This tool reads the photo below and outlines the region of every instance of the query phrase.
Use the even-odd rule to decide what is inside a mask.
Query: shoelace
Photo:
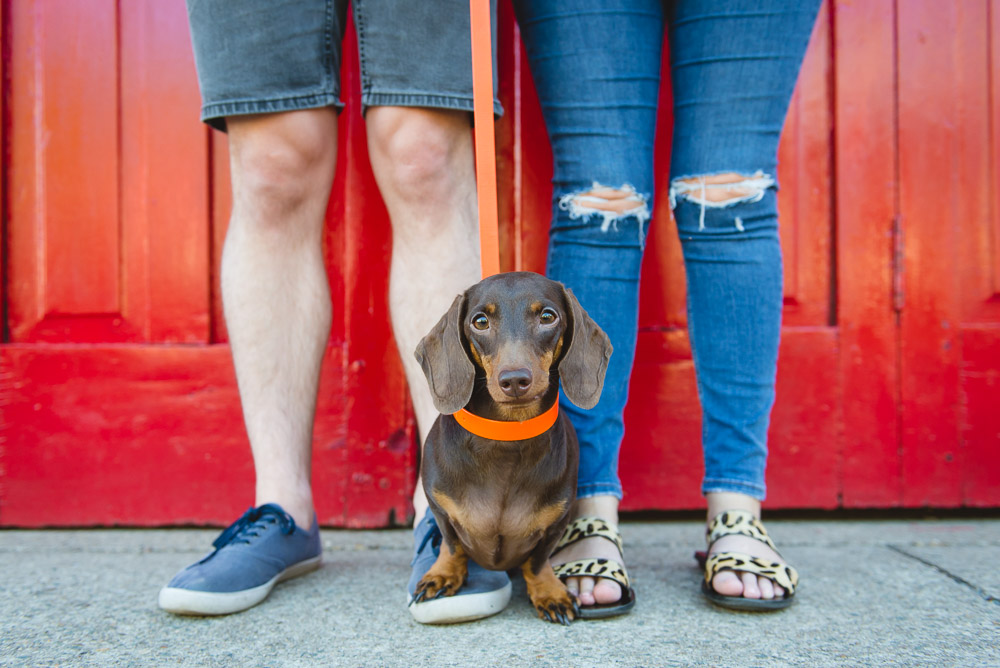
[[[431,542],[432,548],[439,548],[444,536],[439,529],[433,516],[428,519],[431,528],[424,536],[422,540],[414,554],[414,562],[419,554],[421,553],[428,542]]]
[[[213,547],[217,550],[229,544],[242,543],[249,543],[251,539],[257,537],[266,524],[280,523],[281,532],[287,535],[295,530],[295,520],[278,506],[273,504],[265,504],[256,508],[251,507],[237,520],[220,534],[213,542]]]

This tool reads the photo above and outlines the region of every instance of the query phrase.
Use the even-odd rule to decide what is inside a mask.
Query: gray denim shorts
[[[342,108],[340,75],[342,40],[346,24],[347,0],[186,0],[203,107],[200,119],[223,131],[226,116],[279,112],[328,106]],[[473,110],[468,0],[352,0],[359,50],[363,108],[381,105]],[[494,49],[494,108],[497,115],[503,111],[497,99],[496,57]],[[493,44],[496,44],[496,0],[491,0],[493,15]]]

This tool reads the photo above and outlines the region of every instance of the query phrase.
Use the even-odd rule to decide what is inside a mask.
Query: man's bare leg
[[[321,362],[327,342],[331,320],[330,294],[322,253],[322,232],[336,158],[336,114],[331,108],[228,118],[233,192],[233,210],[222,257],[221,279],[223,302],[245,422],[253,455],[256,474],[256,505],[278,503],[304,528],[311,527],[314,512],[310,482],[312,433]]]
[[[376,179],[390,215],[393,235],[389,298],[394,333],[402,358],[414,405],[422,444],[437,414],[424,375],[413,354],[419,341],[447,310],[454,297],[481,278],[476,187],[469,115],[465,112],[398,107],[373,107],[366,115],[370,159]],[[415,518],[419,521],[428,507],[419,482],[414,497]]]

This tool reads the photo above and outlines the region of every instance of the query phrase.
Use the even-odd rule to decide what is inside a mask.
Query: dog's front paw
[[[541,591],[529,594],[533,605],[539,617],[546,621],[567,625],[579,615],[579,607],[576,598],[559,582],[560,587],[540,587]]]
[[[413,599],[413,603],[455,595],[464,583],[465,573],[456,571],[435,573],[432,569],[418,583]]]
[[[523,568],[528,588],[529,597],[539,617],[546,621],[567,625],[579,616],[579,606],[577,600],[567,589],[564,583],[559,580],[552,571],[547,563],[540,574],[531,574],[529,568]]]

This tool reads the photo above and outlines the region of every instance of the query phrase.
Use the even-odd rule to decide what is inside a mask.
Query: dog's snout
[[[525,394],[532,384],[532,374],[529,368],[518,368],[514,369],[506,369],[500,372],[497,377],[498,383],[504,394],[513,398],[518,398]]]

